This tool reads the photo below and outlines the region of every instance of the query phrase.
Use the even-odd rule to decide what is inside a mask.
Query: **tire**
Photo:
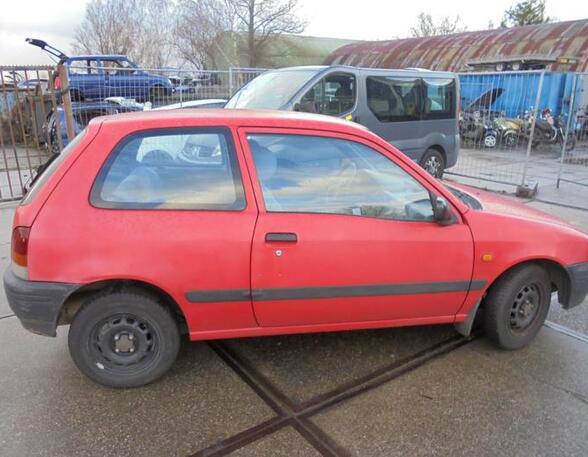
[[[509,149],[514,148],[517,144],[518,140],[517,135],[515,132],[506,132],[503,137],[502,140],[502,146]]]
[[[484,136],[484,144],[485,148],[487,148],[491,149],[496,147],[497,143],[497,138],[494,134],[489,134]]]
[[[68,344],[71,357],[79,369],[92,380],[105,386],[117,388],[139,387],[150,383],[163,376],[175,361],[180,347],[180,338],[177,323],[169,310],[161,305],[154,297],[140,292],[112,292],[93,296],[84,303],[72,321],[68,337]]]
[[[420,161],[420,164],[428,173],[437,178],[442,178],[444,172],[445,166],[445,160],[443,154],[437,150],[432,148],[428,148],[425,152]]]
[[[551,297],[551,284],[549,276],[545,270],[537,265],[530,264],[521,266],[506,272],[491,288],[485,300],[484,313],[484,325],[486,336],[501,348],[509,350],[519,349],[526,346],[534,339],[544,323],[549,309]]]

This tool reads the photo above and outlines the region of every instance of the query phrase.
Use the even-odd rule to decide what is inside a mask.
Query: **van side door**
[[[421,120],[423,108],[422,85],[422,79],[418,77],[397,76],[392,74],[388,75],[380,73],[367,74],[364,80],[366,97],[361,100],[362,106],[360,123],[399,149],[413,159],[418,160],[426,148],[423,140]]]

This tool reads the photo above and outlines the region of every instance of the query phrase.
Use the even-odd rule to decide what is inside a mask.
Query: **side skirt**
[[[456,315],[451,315],[447,316],[441,316],[409,319],[391,320],[359,322],[325,323],[318,324],[272,327],[259,327],[221,330],[208,331],[190,332],[190,337],[191,341],[235,338],[280,335],[306,333],[329,332],[367,329],[388,328],[440,324],[454,324],[456,320]]]

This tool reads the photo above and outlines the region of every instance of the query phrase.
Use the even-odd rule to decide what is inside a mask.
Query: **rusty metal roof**
[[[582,20],[462,33],[442,36],[353,43],[338,48],[326,58],[325,64],[342,64],[366,67],[397,68],[417,67],[434,70],[465,71],[483,63],[506,62],[520,60],[546,63],[548,71],[588,71],[588,19]]]

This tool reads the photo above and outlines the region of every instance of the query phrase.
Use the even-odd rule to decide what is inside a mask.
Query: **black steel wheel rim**
[[[89,348],[93,359],[99,369],[119,374],[135,374],[149,368],[154,361],[160,348],[160,338],[158,332],[150,322],[137,316],[127,313],[110,316],[100,321],[92,328]]]
[[[544,293],[539,285],[532,283],[523,286],[515,296],[508,318],[509,328],[515,332],[521,332],[527,330],[536,320],[540,313],[544,299]]]

